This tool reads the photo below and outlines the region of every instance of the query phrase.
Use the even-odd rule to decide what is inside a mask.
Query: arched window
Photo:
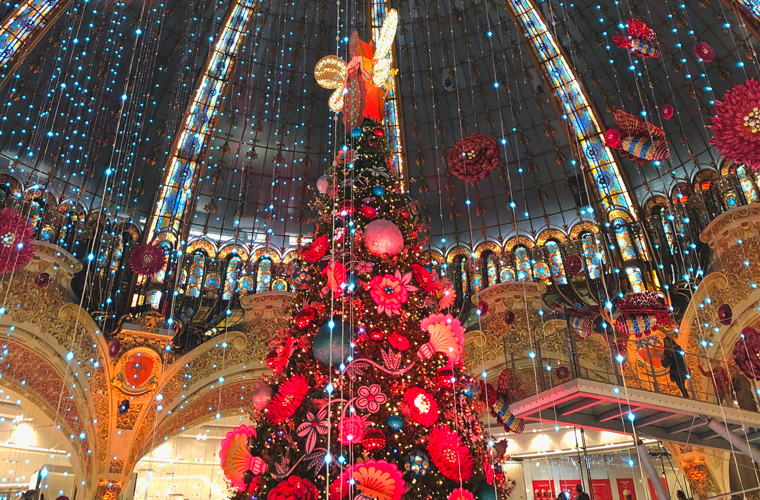
[[[548,282],[551,278],[551,274],[549,265],[544,260],[540,260],[534,264],[534,275],[537,280],[544,282]]]
[[[485,261],[486,262],[485,269],[486,277],[488,286],[492,286],[498,283],[499,278],[498,263],[497,265],[496,255],[493,253],[489,253]]]
[[[277,278],[272,281],[272,290],[275,291],[288,291],[288,285],[287,281],[283,278]]]
[[[736,167],[736,175],[745,198],[748,204],[757,203],[760,199],[758,196],[754,183],[749,175],[748,175],[746,166],[742,164]]]
[[[258,261],[256,272],[256,292],[262,292],[270,289],[272,278],[272,261],[269,257],[265,256]]]
[[[239,282],[238,291],[245,294],[253,293],[255,289],[255,285],[254,281],[252,277],[248,275],[245,275],[240,278]]]
[[[227,265],[224,290],[222,297],[225,300],[230,300],[238,287],[239,269],[242,260],[238,255],[234,254],[229,260]]]
[[[695,191],[699,192],[702,198],[708,217],[707,223],[721,213],[722,210],[718,195],[717,182],[719,177],[717,171],[710,169],[706,169],[699,172],[696,176],[694,185]]]
[[[624,262],[635,260],[637,257],[627,225],[625,220],[621,218],[617,218],[612,221],[612,227],[622,258]],[[645,291],[642,274],[638,268],[632,267],[626,267],[626,271],[632,288],[635,293],[641,293]]]
[[[206,260],[205,254],[201,251],[197,251],[192,256],[192,260],[187,273],[187,295],[196,298],[201,296],[201,287],[203,282]]]
[[[512,281],[517,281],[517,277],[514,268],[510,266],[505,266],[501,268],[499,276],[501,282]]]
[[[559,245],[556,241],[552,240],[546,242],[545,246],[548,252],[550,261],[550,267],[551,273],[557,284],[567,284],[567,280],[562,257]]]
[[[600,277],[600,267],[603,262],[603,253],[598,250],[595,234],[588,232],[583,232],[580,237],[583,248],[583,254],[585,258],[588,272],[588,277],[591,279],[596,279]]]
[[[668,214],[667,210],[663,207],[655,207],[659,208],[658,215],[665,238],[666,239],[668,248],[671,254],[676,254],[676,242],[672,226],[672,221],[674,218],[673,216]]]
[[[533,277],[532,275],[530,258],[528,250],[525,246],[519,245],[514,248],[515,262],[517,270],[517,277],[518,281],[532,281]]]

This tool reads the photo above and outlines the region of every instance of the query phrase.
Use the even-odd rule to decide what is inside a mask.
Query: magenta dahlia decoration
[[[713,122],[711,126],[713,133],[710,143],[714,146],[723,157],[748,165],[756,173],[760,168],[760,82],[751,78],[744,84],[738,84],[726,92],[722,101],[715,101],[715,116],[711,117]]]
[[[7,208],[0,211],[0,274],[4,274],[23,267],[28,264],[32,257],[34,252],[32,243],[34,230],[27,218],[23,217],[13,209]]]
[[[153,276],[160,272],[166,263],[166,255],[164,251],[160,246],[149,244],[143,244],[136,247],[132,252],[130,256],[130,265],[133,271],[144,276]]]

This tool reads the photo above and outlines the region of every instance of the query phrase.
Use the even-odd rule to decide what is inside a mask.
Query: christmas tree
[[[401,179],[395,175],[385,127],[360,105],[361,125],[354,126],[344,108],[344,119],[350,131],[328,174],[318,181],[317,219],[312,241],[301,250],[296,265],[294,312],[287,328],[283,328],[266,362],[272,371],[255,393],[251,418],[256,425],[239,427],[224,440],[220,456],[225,474],[243,498],[294,499],[440,499],[505,498],[514,486],[498,468],[506,452],[505,442],[493,443],[478,416],[488,412],[509,430],[519,432],[523,423],[510,415],[504,394],[463,372],[464,327],[449,313],[456,296],[451,284],[432,269],[423,257],[427,228],[419,221],[417,205],[404,194]],[[371,56],[371,46],[363,50]]]

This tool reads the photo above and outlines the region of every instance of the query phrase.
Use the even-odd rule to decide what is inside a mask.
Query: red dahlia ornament
[[[711,117],[713,135],[710,142],[722,156],[727,158],[750,166],[755,173],[760,169],[760,82],[751,78],[744,84],[738,84],[726,92],[722,101],[715,101],[715,116]]]
[[[484,178],[498,167],[500,159],[500,149],[495,139],[484,134],[473,133],[464,137],[455,143],[454,148],[448,153],[448,165],[453,175],[466,182],[475,182]]]
[[[26,266],[32,258],[34,250],[32,243],[34,230],[27,218],[23,217],[13,209],[7,208],[0,211],[0,274],[4,274]]]
[[[694,50],[696,55],[703,61],[708,63],[713,61],[715,54],[714,49],[706,42],[700,41],[695,44]]]
[[[130,258],[130,265],[133,271],[140,275],[147,276],[153,276],[160,272],[166,263],[166,255],[163,249],[157,245],[149,244],[141,244],[132,251]]]
[[[671,119],[673,117],[674,113],[675,110],[673,105],[665,103],[662,107],[661,113],[663,118],[667,120]]]

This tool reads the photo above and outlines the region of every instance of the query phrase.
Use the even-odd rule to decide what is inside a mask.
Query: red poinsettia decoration
[[[166,263],[166,252],[159,246],[147,243],[137,246],[132,252],[130,258],[130,265],[133,271],[140,275],[147,276],[154,276],[162,270]]]
[[[292,475],[286,480],[279,483],[273,489],[269,491],[267,498],[270,500],[316,500],[318,497],[318,491],[315,485],[307,479]]]
[[[304,375],[298,374],[285,381],[280,385],[278,394],[273,397],[267,408],[267,417],[275,424],[280,424],[289,418],[292,417],[303,402],[309,390],[309,385],[307,380]]]
[[[476,132],[468,135],[457,141],[448,156],[448,163],[451,173],[465,182],[475,182],[484,178],[498,167],[500,159],[500,149],[496,140],[487,135]]]
[[[32,243],[34,230],[27,218],[23,217],[13,209],[7,208],[0,211],[0,274],[4,274],[26,266],[32,258],[34,251]]]
[[[325,235],[321,235],[303,248],[301,253],[303,258],[308,262],[313,264],[322,258],[326,253],[329,246],[329,240]]]
[[[401,409],[404,414],[413,422],[429,427],[435,423],[439,416],[439,410],[438,405],[432,394],[418,387],[414,387],[405,392]]]
[[[454,481],[469,481],[473,474],[473,458],[469,450],[466,445],[462,443],[460,436],[445,425],[438,425],[431,430],[428,441],[428,451],[433,462],[444,477]]]
[[[748,165],[755,172],[760,170],[760,82],[751,78],[744,84],[738,84],[726,92],[722,101],[715,101],[715,116],[711,117],[713,122],[712,127],[713,135],[710,142],[723,157]]]
[[[713,61],[715,54],[714,50],[711,45],[704,41],[700,41],[695,44],[694,50],[697,57],[703,61],[708,63]]]

